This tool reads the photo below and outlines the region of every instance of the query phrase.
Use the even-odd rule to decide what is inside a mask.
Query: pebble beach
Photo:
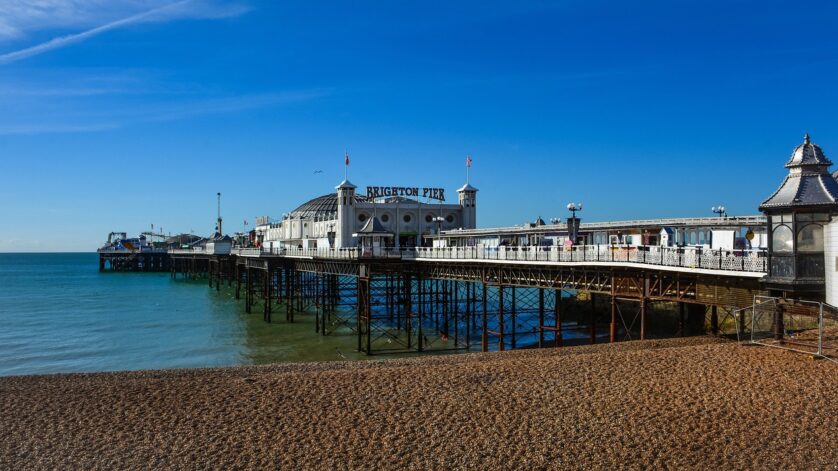
[[[838,450],[838,364],[776,349],[747,346],[708,337],[494,353],[453,355],[393,360],[278,364],[268,366],[37,376],[0,377],[0,469],[649,469],[836,469]]]

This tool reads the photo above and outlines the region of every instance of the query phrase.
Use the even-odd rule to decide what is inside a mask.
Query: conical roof
[[[828,168],[832,163],[825,155],[822,149],[817,145],[811,142],[807,133],[802,144],[796,147],[785,167],[789,169],[789,173],[775,192],[759,206],[760,211],[766,210],[811,206],[820,207],[834,206],[838,210],[838,181],[829,173]]]
[[[828,167],[833,164],[825,155],[821,147],[814,143],[810,142],[810,137],[808,133],[804,136],[804,142],[796,147],[792,153],[790,159],[785,166],[787,168],[793,168],[811,166],[824,166]]]
[[[345,179],[335,188],[338,189],[356,189],[357,187],[346,179]]]
[[[457,190],[459,192],[476,192],[479,190],[473,186],[469,183],[467,183]]]

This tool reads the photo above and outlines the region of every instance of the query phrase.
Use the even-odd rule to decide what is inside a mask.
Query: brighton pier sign
[[[374,198],[399,196],[431,199],[441,201],[445,201],[444,188],[417,187],[373,186],[367,186],[367,196]]]

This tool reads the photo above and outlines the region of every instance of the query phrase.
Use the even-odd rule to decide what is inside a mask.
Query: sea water
[[[118,273],[98,271],[98,255],[94,253],[0,254],[0,375],[11,375],[226,366],[292,361],[355,359],[361,357],[355,350],[358,338],[353,335],[320,336],[315,333],[313,316],[302,316],[293,324],[286,323],[281,312],[273,315],[283,320],[271,324],[264,322],[259,308],[251,314],[244,313],[244,303],[234,299],[232,289],[210,290],[205,281],[172,280],[168,273]]]

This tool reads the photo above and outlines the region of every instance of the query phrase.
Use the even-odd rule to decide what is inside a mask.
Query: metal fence
[[[241,256],[253,256],[270,255],[302,258],[346,259],[351,260],[363,258],[392,258],[410,260],[462,260],[570,263],[632,263],[672,267],[740,272],[762,275],[767,272],[767,257],[763,250],[712,250],[695,247],[679,247],[598,245],[581,245],[569,247],[491,247],[485,246],[463,247],[407,247],[397,248],[387,247],[365,248],[275,248],[271,249],[249,248],[233,248],[230,253]]]
[[[688,268],[758,273],[763,274],[767,272],[767,257],[763,250],[712,250],[695,247],[679,248],[675,247],[608,245],[582,245],[569,247],[485,247],[481,246],[469,247],[449,247],[415,248],[415,258],[426,259],[502,260],[507,261],[543,262],[561,262],[565,263],[578,262],[631,263]]]
[[[838,308],[825,303],[764,296],[755,296],[752,306],[736,312],[737,336],[741,342],[767,346],[813,355],[813,356],[838,360]]]

